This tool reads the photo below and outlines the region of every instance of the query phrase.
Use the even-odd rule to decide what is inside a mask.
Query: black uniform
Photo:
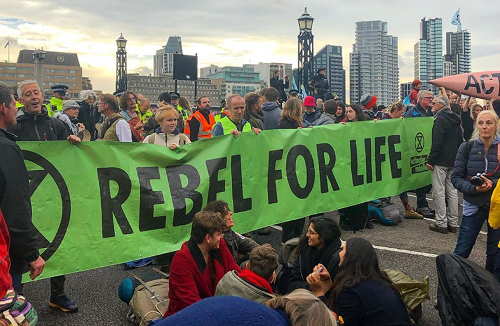
[[[287,99],[287,95],[286,97],[285,89],[289,88],[289,80],[287,79],[279,79],[275,77],[272,77],[270,80],[270,86],[277,89],[279,93],[279,98],[286,102]]]
[[[313,77],[311,81],[311,87],[315,93],[315,95],[317,94],[319,99],[319,97],[323,98],[326,93],[329,92],[329,84],[328,79],[326,75],[322,75],[318,73],[318,74]]]
[[[23,155],[18,145],[15,143],[16,137],[12,134],[0,128],[0,206],[9,230],[11,241],[9,254],[11,259],[11,268],[10,272],[13,274],[21,274],[26,267],[28,263],[36,260],[39,256],[38,247],[38,242],[36,230],[32,222],[32,213],[30,199],[28,173],[24,161]]]
[[[61,120],[49,117],[46,107],[42,107],[42,112],[37,114],[25,112],[23,109],[22,113],[17,117],[17,125],[11,129],[9,131],[16,135],[20,141],[41,141],[64,140],[71,134],[69,128]]]

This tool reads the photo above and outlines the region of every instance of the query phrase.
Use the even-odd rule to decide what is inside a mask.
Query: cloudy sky
[[[297,39],[298,31],[297,18],[304,12],[304,5],[315,19],[313,28],[315,53],[327,44],[343,46],[344,69],[348,70],[348,60],[354,41],[355,21],[376,20],[388,21],[388,33],[399,38],[399,56],[400,82],[413,80],[413,45],[418,41],[420,21],[423,17],[443,19],[443,33],[457,30],[450,22],[456,10],[460,7],[462,26],[472,33],[472,71],[500,70],[500,5],[495,1],[476,0],[472,1],[417,1],[413,2],[392,0],[378,1],[361,0],[347,1],[317,0],[313,1],[251,0],[247,1],[215,0],[210,1],[196,0],[177,1],[165,0],[145,0],[141,1],[117,0],[98,1],[94,0],[79,1],[25,0],[0,0],[0,60],[7,60],[7,50],[2,47],[10,40],[10,61],[16,61],[19,49],[43,48],[48,51],[77,52],[85,76],[89,76],[95,88],[110,92],[114,90],[116,40],[122,32],[127,41],[128,71],[144,74],[153,74],[153,56],[166,42],[170,35],[182,36],[184,54],[199,54],[199,68],[212,64],[237,66],[246,63],[271,62],[286,62],[297,66]]]

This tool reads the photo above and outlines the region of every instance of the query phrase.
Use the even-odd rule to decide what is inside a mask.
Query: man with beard
[[[246,106],[244,118],[249,122],[252,127],[260,129],[264,129],[263,121],[262,100],[261,96],[257,93],[247,93],[245,96],[245,100]]]
[[[205,139],[212,138],[212,129],[215,124],[214,117],[210,113],[210,109],[211,107],[209,97],[203,96],[197,100],[196,105],[198,110],[194,113],[186,120],[186,124],[184,130],[184,134],[188,136],[192,142],[196,141],[199,139]]]
[[[280,77],[280,70],[276,69],[273,76],[270,80],[270,87],[273,87],[277,89],[279,93],[279,97],[284,103],[287,99],[285,89],[289,88],[289,81],[288,76],[284,76],[281,80],[279,77]]]

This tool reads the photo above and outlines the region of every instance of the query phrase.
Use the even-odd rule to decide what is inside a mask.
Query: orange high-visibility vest
[[[198,134],[198,138],[204,139],[211,138],[212,136],[212,128],[215,124],[215,122],[214,118],[210,113],[209,116],[209,121],[208,123],[202,113],[198,110],[190,116],[187,118],[186,123],[184,130],[184,134],[188,136],[189,138],[190,134],[190,122],[193,118],[199,121],[200,123],[200,128]]]

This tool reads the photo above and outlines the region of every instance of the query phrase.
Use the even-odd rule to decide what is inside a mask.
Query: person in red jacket
[[[235,262],[225,242],[222,238],[222,231],[225,226],[225,223],[219,213],[207,212],[203,211],[195,214],[192,226],[190,239],[182,244],[181,249],[175,254],[171,264],[171,268],[169,282],[169,305],[164,317],[167,317],[179,311],[204,298],[214,296],[216,289],[218,283],[227,272],[233,270],[240,272],[240,268]]]
[[[13,289],[12,280],[11,276],[9,272],[11,263],[9,255],[10,237],[9,233],[8,228],[3,215],[0,210],[0,262],[0,299],[4,297],[9,289]]]
[[[410,103],[414,105],[417,105],[417,98],[418,94],[422,87],[422,83],[420,80],[416,79],[412,82],[412,89],[409,95]]]

